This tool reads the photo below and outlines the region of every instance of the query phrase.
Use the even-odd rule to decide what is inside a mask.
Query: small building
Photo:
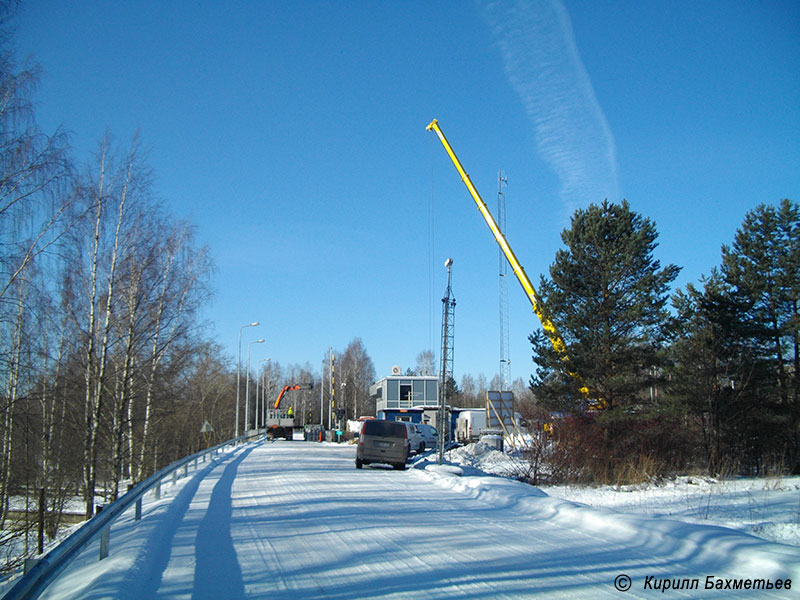
[[[376,402],[376,410],[379,418],[385,418],[380,412],[393,411],[423,407],[438,406],[438,378],[434,376],[406,376],[399,374],[399,368],[395,368],[393,375],[381,379],[370,387],[370,398]]]
[[[439,429],[437,423],[439,399],[439,379],[435,376],[418,376],[402,375],[398,367],[394,367],[392,375],[383,378],[373,384],[370,388],[370,399],[375,401],[377,418],[387,420],[429,424]],[[448,406],[448,414],[453,421],[451,410]],[[446,430],[452,431],[453,423]]]

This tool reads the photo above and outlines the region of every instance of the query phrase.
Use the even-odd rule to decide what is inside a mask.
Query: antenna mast
[[[445,263],[448,275],[445,295],[442,299],[443,306],[442,319],[442,346],[440,375],[439,406],[437,421],[436,425],[439,433],[438,456],[438,464],[443,464],[445,441],[449,438],[447,416],[447,397],[448,385],[453,376],[453,362],[454,316],[456,301],[452,296],[451,281],[451,268],[454,260],[449,257]]]
[[[502,249],[499,247],[499,309],[500,331],[500,375],[503,382],[503,390],[510,390],[511,381],[509,350],[509,309],[508,304],[507,261]],[[506,222],[506,216],[505,195],[503,191],[503,185],[508,183],[507,177],[503,176],[502,171],[498,169],[498,191],[497,195],[498,215],[498,226],[501,233],[505,236]]]

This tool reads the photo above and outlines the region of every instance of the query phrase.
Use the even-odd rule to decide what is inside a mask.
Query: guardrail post
[[[110,533],[110,525],[103,529],[100,535],[100,539],[99,560],[102,560],[108,557],[109,553]],[[101,513],[104,509],[104,505],[97,505],[95,508],[95,516]]]
[[[172,480],[173,486],[177,481],[177,469],[176,469],[172,471]]]
[[[102,560],[108,557],[109,553],[110,535],[110,527],[105,527],[102,531],[100,538],[99,560]]]
[[[188,464],[184,464],[183,469],[183,476],[186,477],[188,476]]]
[[[39,563],[41,559],[35,558],[25,558],[23,564],[23,575],[32,569]]]
[[[154,493],[156,501],[161,499],[161,480],[159,480],[155,485]]]
[[[141,497],[135,502],[135,507],[134,520],[141,520],[142,508],[142,502]],[[135,486],[132,482],[128,486],[127,491],[130,492]]]

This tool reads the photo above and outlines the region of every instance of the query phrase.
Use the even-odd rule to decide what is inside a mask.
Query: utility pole
[[[324,373],[326,362],[323,358],[321,369],[320,390],[320,428],[324,431],[325,427],[324,426],[325,422],[324,417]]]
[[[255,425],[257,430],[259,427],[259,423],[262,427],[265,423],[265,406],[267,399],[265,386],[263,381],[266,368],[256,374],[257,385],[256,400],[256,421]],[[271,358],[267,358],[262,360],[261,363],[265,363],[269,366]],[[259,382],[261,382],[261,392],[259,395],[258,388]]]
[[[453,344],[454,314],[456,302],[452,296],[451,281],[451,269],[453,262],[453,258],[449,258],[444,262],[448,272],[447,281],[447,286],[444,298],[442,300],[443,305],[442,322],[442,348],[440,368],[439,411],[438,409],[437,425],[439,434],[438,453],[438,464],[442,465],[444,458],[444,445],[448,438],[447,405],[447,394],[448,384],[453,375]]]
[[[333,418],[335,414],[335,356],[331,348],[329,346],[329,400],[328,423],[328,429],[333,431],[334,427],[333,422]],[[333,434],[331,434],[331,441],[333,441]]]
[[[244,432],[246,435],[249,429],[250,419],[249,415],[250,411],[250,397],[249,393],[250,375],[250,364],[251,346],[256,343],[264,343],[265,339],[264,338],[255,341],[251,341],[248,345],[248,354],[246,376],[246,393],[245,412],[244,419],[245,417]]]
[[[235,438],[239,438],[239,425],[240,419],[239,415],[240,397],[240,381],[241,359],[241,350],[242,332],[245,327],[255,327],[261,324],[257,321],[241,326],[239,330],[237,367],[237,393],[236,400],[235,421],[234,434]]]
[[[256,386],[255,403],[255,411],[254,428],[257,430],[259,427],[259,421],[260,399],[260,377],[257,368],[256,371]]]

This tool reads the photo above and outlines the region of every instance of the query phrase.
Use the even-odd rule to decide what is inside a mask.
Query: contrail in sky
[[[589,78],[576,47],[570,18],[561,0],[505,0],[480,4],[501,52],[507,76],[514,90],[519,94],[526,112],[534,126],[538,154],[555,172],[561,182],[560,197],[569,213],[592,202],[598,203],[606,199],[617,201],[618,189],[614,138],[597,100]]]

